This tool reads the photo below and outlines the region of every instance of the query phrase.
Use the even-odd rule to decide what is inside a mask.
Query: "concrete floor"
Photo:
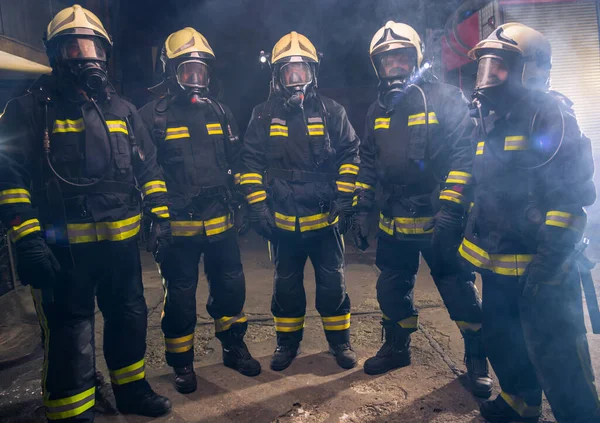
[[[348,371],[341,370],[328,353],[319,317],[314,307],[314,272],[309,262],[305,273],[308,303],[307,320],[301,356],[283,373],[269,370],[269,358],[275,347],[275,337],[270,310],[273,268],[269,260],[265,243],[253,234],[241,239],[243,259],[247,282],[247,300],[245,309],[250,323],[247,342],[252,353],[262,364],[263,372],[256,378],[247,378],[220,365],[220,346],[213,335],[214,326],[205,309],[207,294],[206,281],[202,275],[197,297],[196,367],[199,383],[198,391],[189,395],[180,395],[173,389],[171,371],[164,363],[164,347],[160,325],[163,290],[152,258],[144,253],[144,281],[149,312],[148,347],[146,358],[148,376],[156,391],[171,398],[174,412],[160,420],[98,413],[97,422],[252,422],[306,423],[419,422],[482,422],[478,415],[478,403],[464,387],[463,347],[460,333],[448,315],[424,264],[419,272],[415,296],[420,312],[419,330],[413,337],[413,365],[378,377],[367,376],[362,369],[363,362],[376,352],[381,342],[380,314],[375,293],[377,270],[374,266],[374,251],[360,253],[348,244],[346,272],[348,289],[353,304],[352,341],[359,358],[359,367]],[[41,351],[39,347],[39,331],[27,288],[0,297],[0,421],[13,423],[42,421],[40,390]],[[102,355],[102,316],[97,313],[96,338],[99,369],[108,374]],[[600,369],[600,340],[590,338],[597,375]],[[555,422],[546,404],[543,422]]]

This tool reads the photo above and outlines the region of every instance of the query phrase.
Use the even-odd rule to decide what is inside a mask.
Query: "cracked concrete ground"
[[[273,271],[264,242],[251,235],[241,240],[248,295],[245,309],[250,321],[247,342],[252,353],[262,364],[263,372],[255,378],[246,378],[220,364],[220,346],[213,333],[214,327],[205,307],[208,291],[205,278],[201,277],[197,298],[198,323],[196,329],[195,362],[199,385],[198,391],[188,395],[180,395],[173,389],[171,371],[165,364],[160,319],[163,295],[161,282],[151,258],[145,253],[143,259],[145,293],[148,305],[147,374],[156,391],[170,397],[173,403],[173,411],[170,415],[156,419],[98,413],[97,421],[101,423],[124,422],[237,422],[320,423],[407,422],[472,423],[484,421],[478,417],[478,403],[465,388],[462,339],[456,326],[451,322],[424,263],[419,273],[415,297],[420,313],[419,330],[413,337],[413,365],[378,377],[368,376],[362,370],[363,362],[376,352],[381,343],[380,314],[375,294],[376,270],[373,249],[361,254],[348,245],[346,271],[348,288],[353,304],[352,341],[359,358],[359,366],[352,370],[341,370],[327,352],[327,346],[318,315],[314,307],[314,273],[309,263],[305,273],[308,304],[306,329],[301,354],[287,370],[275,373],[268,368],[269,360],[275,346],[274,328],[269,310]],[[41,350],[39,346],[39,331],[27,289],[23,288],[0,298],[0,421],[10,423],[43,421],[40,397]],[[102,315],[96,313],[96,340],[98,368],[106,374],[107,370],[102,355]],[[589,335],[596,373],[600,370],[600,341]],[[545,403],[543,422],[555,422]]]

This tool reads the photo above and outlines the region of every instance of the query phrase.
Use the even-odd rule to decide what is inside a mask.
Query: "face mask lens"
[[[374,57],[375,66],[376,66],[379,77],[383,79],[396,78],[405,78],[410,75],[417,64],[416,51],[412,48],[403,48],[401,49],[396,49],[386,52],[378,54]]]
[[[208,67],[205,63],[198,61],[190,61],[188,62],[184,62],[179,65],[177,69],[177,79],[180,84],[185,87],[202,88],[206,88],[209,83],[209,74]]]
[[[312,71],[309,65],[305,63],[289,63],[284,65],[281,69],[281,84],[288,88],[299,86],[303,86],[307,85],[311,83],[313,79]]]
[[[100,41],[92,38],[71,38],[62,45],[60,52],[63,59],[68,60],[83,60],[106,61],[106,53]]]
[[[482,56],[478,62],[477,81],[476,79],[475,89],[481,89],[493,87],[501,85],[508,79],[509,71],[507,63],[501,58],[494,56]]]

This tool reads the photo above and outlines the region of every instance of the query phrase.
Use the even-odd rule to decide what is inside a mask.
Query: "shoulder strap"
[[[157,145],[164,140],[166,136],[167,120],[167,115],[168,101],[166,97],[162,97],[157,103],[154,108],[153,119],[153,123],[152,134]]]

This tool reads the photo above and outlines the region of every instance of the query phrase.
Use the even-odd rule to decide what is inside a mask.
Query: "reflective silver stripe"
[[[276,326],[279,327],[286,327],[293,328],[303,324],[303,321],[298,321],[300,322],[275,322]]]
[[[120,227],[112,228],[108,226],[102,225],[102,223],[98,223],[97,232],[98,236],[114,238],[115,236],[129,231],[136,228],[140,224],[139,219],[135,221],[130,223],[126,225]]]
[[[491,265],[491,261],[489,258],[482,255],[477,252],[468,246],[463,242],[462,247],[465,251],[467,253],[476,259],[480,262],[486,267],[488,267]]]
[[[91,393],[87,396],[79,401],[69,404],[58,406],[52,406],[46,405],[47,413],[50,414],[63,413],[69,411],[74,410],[82,406],[91,401],[95,400],[95,389],[93,389]],[[51,400],[47,402],[51,402]],[[50,418],[51,420],[51,415]]]
[[[107,120],[107,126],[112,133],[114,129],[115,130],[122,130],[126,132],[128,132],[126,124],[124,121],[116,122],[111,121],[110,124]]]
[[[229,214],[225,220],[225,221],[217,223],[211,224],[205,224],[205,229],[207,232],[212,230],[227,226],[231,223],[230,219],[230,215]]]
[[[271,123],[274,124],[281,125],[285,126],[286,125],[286,121],[278,118],[272,118],[272,119]]]
[[[321,117],[309,117],[308,119],[308,123],[323,123],[323,121]]]
[[[221,332],[227,330],[234,324],[240,321],[245,322],[247,321],[246,315],[242,311],[242,313],[232,317],[226,320],[225,321],[226,317],[219,319],[215,320],[215,332]]]
[[[116,380],[117,384],[119,384],[118,382],[133,376],[138,375],[145,372],[145,364],[140,367],[140,368],[124,373],[117,375],[111,374],[111,379],[114,383]]]
[[[184,129],[184,130],[175,131],[171,131],[167,133],[167,138],[168,136],[179,135],[189,135],[189,131],[188,129]]]
[[[328,327],[332,327],[343,326],[350,324],[350,318],[344,320],[333,322],[323,322],[323,326],[326,331]]]
[[[317,220],[307,221],[304,222],[300,221],[300,227],[302,228],[310,226],[318,225],[319,224],[326,223],[328,220],[328,216],[326,216]]]
[[[167,351],[172,352],[173,349],[185,348],[193,346],[194,342],[193,336],[191,339],[181,342],[172,342],[170,341],[171,340],[165,339],[165,343]]]

